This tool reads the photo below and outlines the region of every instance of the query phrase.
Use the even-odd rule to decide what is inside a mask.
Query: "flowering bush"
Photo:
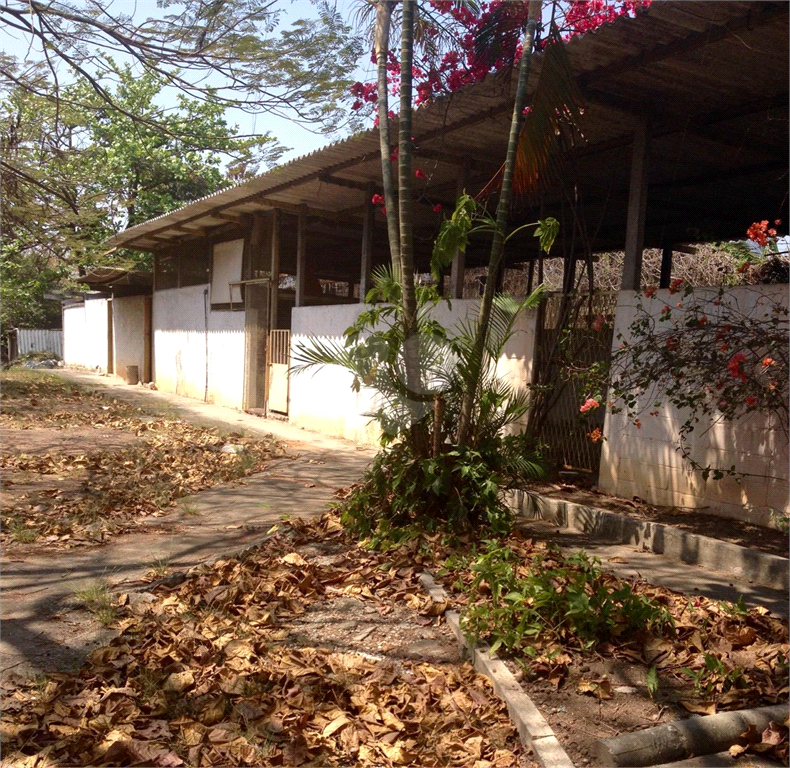
[[[527,19],[527,3],[516,3],[509,0],[492,0],[475,4],[454,2],[450,0],[432,0],[424,9],[422,34],[424,54],[413,66],[415,104],[419,105],[444,93],[452,93],[470,84],[482,81],[488,74],[508,69],[518,64],[521,57],[521,31]],[[569,3],[555,4],[552,20],[565,40],[590,32],[623,16],[636,16],[639,11],[649,6],[651,0],[575,0]],[[363,112],[373,109],[377,99],[377,84],[356,82],[349,89],[355,99],[351,110]],[[388,83],[391,94],[396,94],[399,84],[400,62],[390,50],[387,61]],[[502,35],[498,45],[481,46],[480,42],[496,28]],[[448,47],[446,38],[452,38],[456,44]],[[376,64],[375,53],[370,59]],[[538,45],[545,45],[545,37]]]
[[[663,405],[673,405],[684,419],[678,434],[679,449],[688,462],[706,478],[742,474],[733,466],[725,468],[697,462],[691,454],[688,437],[697,429],[708,429],[719,420],[732,421],[752,412],[777,415],[777,427],[788,431],[788,308],[781,300],[770,298],[757,288],[693,290],[690,285],[672,285],[668,291],[679,295],[681,300],[657,310],[655,305],[660,299],[650,287],[637,296],[636,313],[627,337],[613,356],[609,378],[609,399],[612,412],[626,411],[638,428],[640,415],[658,416]],[[753,291],[760,294],[756,297],[747,295]]]

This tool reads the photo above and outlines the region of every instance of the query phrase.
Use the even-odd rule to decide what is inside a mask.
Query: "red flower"
[[[781,219],[776,219],[774,222],[775,226],[777,226],[781,225],[782,222]]]
[[[745,399],[747,405],[752,406],[757,402],[757,398],[756,397],[752,395],[748,395]]]
[[[590,410],[598,408],[600,404],[596,399],[592,398],[588,398],[585,402],[580,408],[580,412],[584,413]]]
[[[652,285],[647,287],[644,291],[644,296],[650,298],[648,297],[652,297],[655,293],[657,289],[656,285]]]
[[[760,222],[754,222],[747,231],[747,237],[754,242],[756,242],[759,246],[764,247],[768,244],[768,220],[764,220]]]
[[[684,281],[682,278],[677,278],[672,280],[668,289],[670,294],[673,294],[677,292]]]
[[[707,317],[703,315],[699,320],[698,322],[700,326],[706,325],[708,321]]]
[[[728,370],[733,378],[737,378],[744,382],[746,381],[746,376],[742,368],[742,364],[746,359],[746,355],[742,352],[737,352],[730,360],[727,365]]]
[[[385,202],[385,198],[381,195],[377,193],[373,195],[371,199],[371,203],[374,205],[380,205],[384,203]]]
[[[637,429],[641,429],[641,421],[637,418],[633,422]]]
[[[597,427],[589,433],[586,434],[594,444],[602,440],[603,436],[599,428]]]
[[[442,205],[438,202],[437,204],[433,206],[433,212],[436,213],[441,213],[443,209]]]
[[[427,178],[426,174],[425,173],[422,169],[419,168],[415,170],[415,177],[418,179],[423,180]]]
[[[604,319],[602,315],[598,315],[593,323],[592,328],[596,333],[602,330],[604,323]]]

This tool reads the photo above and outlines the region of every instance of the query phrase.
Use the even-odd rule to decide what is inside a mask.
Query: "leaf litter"
[[[108,399],[99,394],[49,378],[29,380],[4,376],[0,422],[5,429],[19,430],[23,436],[13,442],[20,445],[26,428],[65,430],[86,425],[136,436],[137,443],[127,448],[75,450],[78,440],[66,451],[33,454],[4,450],[0,455],[5,487],[0,519],[4,543],[15,538],[63,548],[103,543],[112,535],[132,529],[147,518],[165,516],[179,498],[263,470],[272,459],[284,456],[284,447],[273,438],[250,438],[234,433],[221,438],[216,429],[196,426]],[[18,534],[20,529],[30,534],[23,539]],[[232,444],[233,451],[222,450]]]
[[[177,588],[158,587],[151,603],[120,594],[119,637],[93,652],[77,676],[55,675],[43,687],[20,682],[5,692],[2,720],[3,766],[134,765],[317,765],[532,766],[502,703],[486,680],[465,663],[433,663],[392,653],[375,653],[380,630],[354,644],[325,643],[317,626],[310,644],[298,631],[302,620],[334,603],[354,601],[360,613],[371,606],[382,620],[409,613],[415,627],[438,627],[441,612],[418,583],[421,567],[409,551],[385,554],[368,552],[346,539],[338,518],[328,513],[320,522],[291,521],[243,556],[199,567]]]

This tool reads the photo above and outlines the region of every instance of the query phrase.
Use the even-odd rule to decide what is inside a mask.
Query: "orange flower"
[[[762,366],[763,368],[767,368],[776,364],[776,362],[773,358],[769,357],[764,357],[762,361]]]
[[[589,433],[587,435],[593,443],[596,443],[603,439],[603,435],[598,427],[597,427]]]

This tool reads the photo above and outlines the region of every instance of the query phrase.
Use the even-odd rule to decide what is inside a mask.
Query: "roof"
[[[582,139],[568,151],[565,179],[544,192],[541,209],[522,201],[517,217],[529,222],[540,212],[563,220],[568,196],[578,195],[584,206],[584,229],[594,251],[623,247],[629,185],[631,144],[635,126],[646,117],[652,124],[652,136],[645,246],[741,237],[752,220],[787,218],[788,116],[788,3],[782,2],[658,0],[635,18],[622,18],[567,43],[567,54],[586,103]],[[247,214],[276,207],[291,212],[305,205],[310,217],[360,222],[365,206],[380,183],[378,132],[374,128],[335,143],[165,215],[126,230],[108,241],[111,246],[155,250],[182,240],[222,231]],[[504,158],[512,103],[508,78],[491,78],[419,108],[414,113],[415,162],[429,177],[416,216],[416,237],[428,244],[438,226],[433,204],[452,207],[462,168],[466,167],[466,189],[477,192],[492,178]],[[536,54],[530,74],[530,93],[536,86],[543,56]],[[384,219],[377,213],[378,231],[383,238]]]
[[[132,293],[143,293],[150,292],[153,284],[153,278],[152,273],[118,268],[99,267],[93,269],[85,275],[77,278],[75,282],[86,285],[93,291],[106,291],[110,290],[123,292],[127,294]]]

